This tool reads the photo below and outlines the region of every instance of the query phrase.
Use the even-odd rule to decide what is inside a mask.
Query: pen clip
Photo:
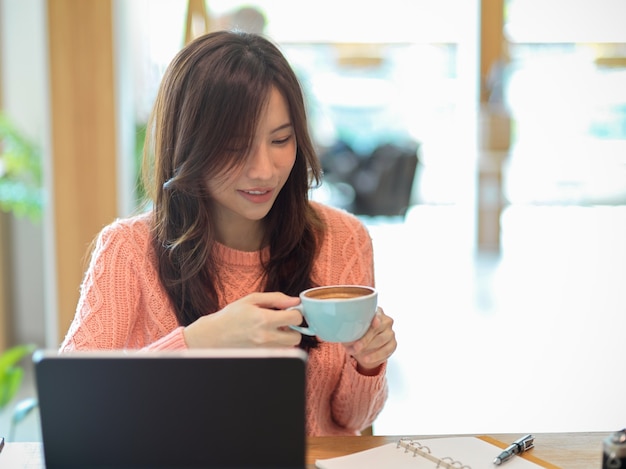
[[[534,437],[531,435],[527,435],[522,438],[516,442],[520,447],[520,452],[523,452],[528,450],[534,447]]]

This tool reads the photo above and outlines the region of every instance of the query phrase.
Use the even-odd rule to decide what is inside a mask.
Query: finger
[[[352,347],[354,351],[356,356],[363,357],[367,356],[374,353],[382,348],[391,340],[392,336],[392,331],[383,331],[377,333],[367,340],[362,342],[360,341]]]
[[[382,331],[384,330],[387,319],[390,319],[383,312],[382,308],[378,307],[375,315],[366,334],[369,335],[370,339],[371,339]]]
[[[374,368],[385,362],[393,354],[397,347],[397,343],[395,339],[395,335],[392,334],[392,337],[380,347],[371,351],[365,352],[354,357],[362,367],[370,368]]]
[[[377,319],[372,322],[372,326],[362,338],[357,341],[347,345],[347,350],[352,356],[359,357],[364,357],[384,346],[389,342],[393,341],[395,344],[395,334],[392,329],[393,323],[393,319],[386,315],[380,310],[377,314]],[[375,324],[377,320],[379,323]]]
[[[370,359],[373,362],[382,363],[388,360],[393,354],[397,348],[397,343],[394,338],[392,341],[387,342],[384,346],[374,353]]]
[[[301,340],[301,335],[297,332],[288,328],[275,328],[277,329],[269,330],[257,331],[252,338],[252,342],[255,346],[268,347],[290,347],[297,346]]]
[[[297,346],[301,341],[302,337],[300,333],[291,329],[287,327],[288,328],[281,328],[277,329],[278,334],[276,339],[277,345],[284,346]]]
[[[386,359],[394,353],[397,347],[397,342],[395,334],[392,327],[393,321],[390,317],[386,320],[387,324],[383,332],[380,333],[376,338],[377,343],[375,345],[373,342],[374,347],[372,349],[374,352],[379,354],[379,359]]]
[[[375,315],[371,323],[370,329],[372,329],[376,330],[380,328],[382,324],[382,319],[380,310],[378,310]]]
[[[298,305],[300,301],[298,297],[292,297],[280,292],[262,292],[257,293],[253,293],[247,296],[246,300],[257,306],[263,308],[283,310]]]
[[[366,332],[363,337],[353,342],[345,344],[344,345],[351,350],[353,354],[358,353],[370,347],[372,342],[379,334],[385,330],[385,323],[389,318],[383,314],[382,308],[378,307],[375,315],[368,330]]]
[[[303,323],[303,317],[299,310],[295,309],[287,309],[283,310],[266,310],[267,315],[270,326],[276,328],[284,326],[291,326],[289,325],[297,326]]]

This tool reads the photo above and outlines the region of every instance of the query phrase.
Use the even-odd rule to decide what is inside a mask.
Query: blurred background
[[[164,69],[189,38],[214,29],[240,29],[266,34],[280,46],[298,74],[306,96],[312,132],[325,170],[325,182],[311,197],[355,213],[368,225],[374,242],[377,282],[382,307],[394,318],[399,347],[389,364],[389,401],[374,426],[375,434],[422,434],[616,430],[626,425],[626,374],[623,339],[626,322],[626,34],[624,0],[571,1],[561,0],[315,0],[0,0],[0,108],[2,112],[0,170],[0,351],[23,342],[54,350],[60,343],[74,314],[89,244],[103,226],[135,211],[142,192],[136,178],[144,127]],[[15,433],[17,440],[38,440],[37,419],[33,413]],[[19,398],[34,394],[32,371],[26,362],[26,379]],[[6,424],[11,408],[0,413],[0,430]]]

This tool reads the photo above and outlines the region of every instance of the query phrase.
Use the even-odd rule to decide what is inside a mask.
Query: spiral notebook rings
[[[437,464],[436,469],[471,469],[471,467],[467,465],[463,465],[461,461],[457,461],[450,457],[446,457],[440,458],[432,455],[429,447],[423,444],[418,441],[407,438],[402,438],[398,441],[397,448],[404,448],[405,452],[412,452],[414,457],[418,456],[418,455]]]

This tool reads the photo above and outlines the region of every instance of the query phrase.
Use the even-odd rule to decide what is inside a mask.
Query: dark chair
[[[353,172],[350,182],[355,190],[355,196],[353,212],[358,215],[379,216],[404,216],[409,206],[418,160],[419,145],[414,143],[407,145],[387,144],[379,146],[368,158],[363,159],[357,170]]]

